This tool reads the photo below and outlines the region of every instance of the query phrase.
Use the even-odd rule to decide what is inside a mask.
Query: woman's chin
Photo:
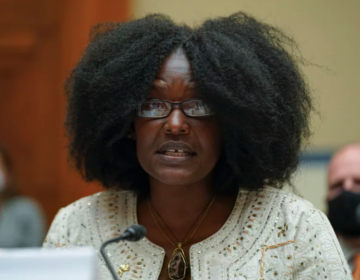
[[[184,170],[178,170],[177,172],[171,171],[173,172],[168,172],[164,171],[159,174],[159,176],[154,176],[156,180],[161,182],[163,184],[171,186],[171,185],[176,186],[182,186],[190,185],[199,181],[199,179],[194,172],[187,172]]]

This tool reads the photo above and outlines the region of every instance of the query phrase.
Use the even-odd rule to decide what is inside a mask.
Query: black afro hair
[[[263,23],[244,13],[240,12],[230,16],[208,20],[196,28],[176,24],[166,16],[157,14],[125,23],[101,23],[92,30],[90,43],[67,81],[66,90],[69,102],[66,123],[70,144],[70,155],[87,181],[97,180],[106,188],[129,189],[141,194],[148,190],[148,176],[141,167],[136,157],[135,142],[126,137],[131,127],[137,105],[147,97],[153,82],[165,58],[178,48],[183,48],[191,64],[194,81],[201,96],[214,106],[223,124],[224,150],[215,169],[216,188],[220,191],[233,191],[243,188],[258,190],[268,185],[280,188],[290,179],[298,164],[300,151],[310,135],[309,124],[309,114],[313,107],[308,87],[298,66],[298,60],[292,51],[297,49],[296,43],[279,29]]]

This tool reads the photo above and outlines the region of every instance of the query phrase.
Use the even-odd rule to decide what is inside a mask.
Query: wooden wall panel
[[[90,29],[99,22],[104,21],[123,21],[127,19],[129,14],[129,5],[128,1],[109,0],[104,1],[98,0],[83,0],[75,1],[67,0],[64,9],[64,20],[62,21],[61,32],[62,35],[61,40],[62,51],[61,58],[61,82],[63,82],[74,66],[88,42]],[[100,187],[96,184],[85,184],[78,174],[67,164],[67,152],[65,148],[67,141],[63,136],[64,132],[61,128],[58,132],[58,138],[60,142],[58,146],[61,157],[61,178],[63,181],[59,200],[63,205],[69,203],[75,199],[100,190]],[[65,110],[62,109],[59,115],[59,128],[63,126],[64,114]],[[59,102],[61,104],[66,104],[65,96],[61,95]]]
[[[101,190],[98,185],[85,183],[80,177],[69,165],[67,161],[67,142],[63,125],[66,105],[66,101],[63,91],[63,85],[66,78],[80,56],[88,41],[88,35],[91,27],[100,21],[125,21],[130,13],[128,0],[63,0],[35,0],[31,1],[32,5],[42,5],[43,14],[36,13],[37,9],[26,10],[19,8],[19,10],[8,0],[0,0],[1,13],[6,14],[0,21],[0,69],[0,141],[7,146],[13,157],[19,187],[23,193],[39,201],[43,208],[50,222],[58,209],[79,198]],[[21,7],[21,1],[28,5],[29,0],[16,0],[17,6]],[[4,8],[8,8],[8,13],[4,13]],[[10,33],[16,34],[11,38]]]

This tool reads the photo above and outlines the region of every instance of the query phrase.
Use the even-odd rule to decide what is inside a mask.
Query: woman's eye
[[[153,103],[148,103],[149,109],[157,109],[158,107],[158,103],[156,102],[151,102]]]
[[[151,108],[154,109],[165,109],[166,107],[164,103],[160,102],[155,102],[151,104]]]
[[[202,102],[195,102],[194,105],[194,109],[201,111],[204,111],[205,109],[205,104]]]

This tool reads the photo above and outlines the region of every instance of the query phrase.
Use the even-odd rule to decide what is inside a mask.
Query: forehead
[[[360,178],[360,150],[350,150],[342,153],[336,156],[332,161],[329,167],[329,182],[330,184],[348,177],[353,177]]]
[[[149,98],[153,98],[164,99],[174,101],[179,101],[192,98],[197,98],[197,93],[195,90],[195,84],[192,78],[192,72],[190,62],[185,53],[181,48],[179,48],[166,58],[163,63],[158,73],[156,78],[153,83],[152,90],[149,95]]]
[[[158,73],[157,78],[172,79],[178,77],[186,78],[190,80],[192,79],[192,76],[190,62],[182,48],[179,48],[169,55],[164,61]]]

